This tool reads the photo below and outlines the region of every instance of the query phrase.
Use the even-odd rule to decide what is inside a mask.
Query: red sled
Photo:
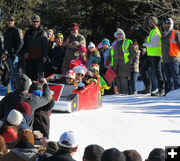
[[[117,76],[111,68],[112,67],[109,67],[106,72],[104,76],[105,79],[109,86],[111,87],[112,85],[113,80],[117,77]]]

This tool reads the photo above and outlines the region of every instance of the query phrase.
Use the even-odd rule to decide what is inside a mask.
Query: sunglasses
[[[33,23],[39,23],[39,21],[33,21]]]
[[[9,19],[8,21],[15,21],[13,19]]]
[[[165,24],[170,24],[170,22],[165,22]]]
[[[77,75],[81,76],[85,76],[83,74],[79,73],[77,73]]]
[[[90,71],[94,73],[98,73],[98,71],[94,69],[90,69]]]

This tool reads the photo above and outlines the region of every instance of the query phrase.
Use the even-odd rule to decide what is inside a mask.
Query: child
[[[87,58],[87,50],[85,45],[81,45],[81,47],[79,49],[79,55],[78,59],[81,63],[82,64],[86,66]]]

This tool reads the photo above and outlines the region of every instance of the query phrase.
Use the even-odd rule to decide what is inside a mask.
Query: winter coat
[[[13,58],[17,55],[18,55],[19,52],[23,45],[23,39],[21,35],[20,29],[19,29],[15,26],[11,27],[7,28],[7,29],[4,34],[4,50],[8,52],[9,57],[13,57]]]
[[[44,137],[49,138],[49,130],[50,126],[49,111],[51,109],[54,107],[55,103],[54,99],[52,99],[48,104],[42,107],[37,109],[34,114],[34,117],[33,130],[38,130],[42,133]]]
[[[75,161],[70,154],[70,153],[60,150],[58,150],[54,155],[50,157],[43,160],[41,161]]]
[[[6,154],[1,158],[0,157],[0,161],[35,161],[36,159],[37,153],[38,155],[38,149],[34,147],[34,145],[30,143],[24,143],[26,142],[20,143],[22,142],[18,143],[14,148],[12,148],[10,152]]]
[[[84,57],[79,56],[78,59],[80,62],[82,64],[86,66],[87,60],[86,61],[82,58]]]
[[[64,57],[62,69],[62,73],[64,74],[68,71],[69,67],[69,61],[73,59],[77,59],[77,58],[79,55],[78,51],[79,47],[83,44],[86,45],[86,41],[84,36],[80,34],[78,34],[77,37],[75,37],[71,35],[69,37],[69,42],[63,45],[67,46],[66,47],[65,57]],[[75,45],[76,40],[78,42],[80,43],[77,45]]]
[[[100,68],[100,72],[101,74],[105,74],[106,69],[107,71],[108,66],[106,65],[107,61],[106,62],[108,55],[109,57],[111,48],[109,48],[105,50],[103,49],[101,53],[101,59]]]
[[[130,77],[131,69],[131,62],[134,61],[136,54],[136,52],[134,48],[132,43],[131,42],[128,48],[128,50],[130,54],[128,57],[129,59],[129,63],[128,61],[125,65],[124,60],[124,54],[122,49],[123,41],[124,40],[119,40],[118,42],[117,40],[116,46],[114,48],[114,64],[112,68],[114,72],[115,72],[118,77]],[[111,57],[110,55],[107,59],[108,63],[109,62],[111,61]]]
[[[94,63],[99,65],[100,67],[101,59],[100,54],[98,50],[96,48],[93,52],[95,53],[92,53],[88,52],[87,61],[87,65],[86,63],[87,68],[90,68],[91,65],[94,64]]]
[[[43,87],[43,96],[41,97],[35,95],[31,95],[28,93],[22,93],[17,91],[7,94],[0,102],[0,119],[3,119],[7,113],[14,109],[19,102],[26,101],[30,104],[31,110],[31,112],[29,116],[30,119],[29,120],[28,126],[32,127],[33,122],[34,118],[34,114],[35,110],[46,105],[49,101],[49,88],[47,84],[46,83]]]
[[[139,64],[140,54],[140,50],[136,51],[136,57],[135,61],[132,62],[131,69],[132,72],[136,72],[139,73]]]
[[[24,41],[23,52],[21,53],[25,54],[28,53],[28,60],[41,60],[43,56],[47,58],[49,50],[49,44],[47,34],[42,28],[43,27],[40,27],[36,29],[32,26],[30,26],[30,27],[26,32],[24,36]]]

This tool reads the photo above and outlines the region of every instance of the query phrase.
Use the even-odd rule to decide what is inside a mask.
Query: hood
[[[165,32],[165,36],[169,34],[171,30],[172,32],[174,25],[174,24],[173,20],[170,18],[167,19],[170,21],[170,26],[169,30]],[[164,25],[165,25],[163,21],[163,27],[164,29]]]
[[[16,154],[18,156],[24,160],[28,160],[32,158],[34,155],[38,153],[38,149],[34,148],[14,148],[10,151]]]
[[[123,30],[119,28],[117,28],[117,30],[114,34],[115,39],[116,38],[118,37],[116,37],[117,33],[122,33],[123,34],[123,38],[120,40],[124,40],[126,36],[125,35],[125,34]]]

